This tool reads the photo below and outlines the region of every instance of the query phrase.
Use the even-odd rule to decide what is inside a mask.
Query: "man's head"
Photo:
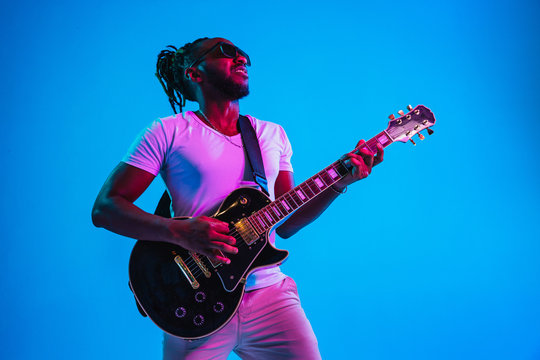
[[[249,56],[228,40],[221,38],[201,38],[178,49],[170,46],[159,54],[156,74],[167,94],[172,107],[176,113],[175,105],[178,105],[181,112],[186,100],[197,101],[197,97],[204,93],[211,94],[230,100],[236,100],[249,95],[247,68],[250,64]]]

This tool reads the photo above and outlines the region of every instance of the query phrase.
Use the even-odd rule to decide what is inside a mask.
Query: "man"
[[[214,214],[223,199],[237,187],[252,183],[252,174],[245,170],[245,155],[237,125],[239,114],[239,99],[249,94],[247,67],[252,65],[247,54],[224,38],[201,38],[180,48],[162,51],[158,58],[157,75],[167,94],[174,111],[188,100],[197,101],[200,110],[193,112],[189,111],[156,121],[135,142],[123,160],[112,172],[98,195],[92,213],[92,218],[95,225],[135,239],[169,242],[224,263],[230,263],[227,254],[237,254],[236,239],[228,234],[229,228],[227,223],[208,217]],[[164,340],[164,359],[225,359],[232,350],[244,359],[320,359],[316,338],[300,304],[294,281],[282,273],[276,265],[253,272],[247,279],[246,292],[237,313],[226,326],[210,336],[192,341],[184,340],[165,333]],[[295,187],[290,159],[292,152],[287,136],[279,125],[248,117],[257,135],[263,159],[270,196],[273,200]],[[369,175],[373,166],[383,160],[383,150],[380,146],[376,155],[362,149],[359,154],[349,154],[353,168],[350,174],[320,194],[308,205],[301,208],[277,227],[276,233],[284,238],[288,238],[318,217],[336,197],[345,191],[346,186]],[[174,216],[191,216],[190,220],[176,221],[147,213],[133,204],[150,184],[157,174],[161,174],[171,197]],[[269,241],[274,242],[273,233]]]

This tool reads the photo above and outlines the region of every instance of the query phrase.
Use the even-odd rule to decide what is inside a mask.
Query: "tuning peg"
[[[416,145],[416,144],[412,138],[411,137],[410,141],[415,147]]]
[[[431,129],[429,128],[427,129],[428,135],[431,135],[435,132]]]
[[[399,110],[398,113],[399,115],[404,116],[404,111],[403,110]]]
[[[413,108],[411,105],[408,105],[407,108],[410,112]]]
[[[424,140],[425,138],[425,136],[423,134],[419,133],[418,134],[418,138],[419,136],[420,140]]]
[[[394,114],[391,114],[387,117],[391,120],[394,120],[395,118]]]

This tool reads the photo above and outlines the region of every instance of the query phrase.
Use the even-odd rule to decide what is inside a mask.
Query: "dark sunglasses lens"
[[[236,57],[236,47],[232,45],[224,43],[225,44],[221,44],[221,49],[223,54],[228,57],[232,58]]]
[[[245,57],[247,62],[246,65],[250,66],[251,65],[249,57],[245,52],[234,46],[230,44],[224,43],[222,45],[221,43],[221,48],[223,55],[228,56],[226,57],[234,58],[239,54],[243,57]]]

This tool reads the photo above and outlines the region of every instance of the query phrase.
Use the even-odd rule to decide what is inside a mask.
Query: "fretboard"
[[[248,218],[250,222],[259,234],[264,233],[292,213],[310,201],[347,175],[352,168],[350,161],[346,155],[324,169],[281,196],[277,199],[253,214]],[[380,143],[384,148],[394,142],[385,130],[368,141],[359,148],[355,149],[354,153],[358,153],[361,148],[366,148],[375,154],[377,151],[377,143]]]

